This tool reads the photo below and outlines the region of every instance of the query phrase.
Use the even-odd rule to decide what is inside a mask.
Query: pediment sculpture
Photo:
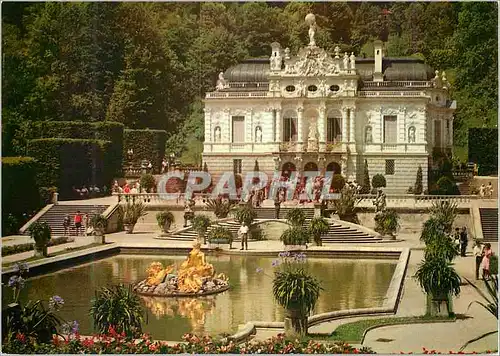
[[[285,72],[287,74],[296,74],[302,76],[317,76],[338,74],[340,70],[338,61],[335,61],[324,49],[317,47],[304,47],[299,52],[296,58],[296,60],[288,65]]]

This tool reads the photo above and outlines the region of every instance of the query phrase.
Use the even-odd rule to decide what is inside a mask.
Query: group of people
[[[77,188],[73,187],[73,191],[76,197],[80,199],[85,199],[98,197],[105,196],[108,194],[108,188],[104,185],[101,190],[97,185],[90,185],[88,189],[85,185],[80,188]]]
[[[489,182],[489,183],[486,187],[483,183],[479,188],[479,196],[482,198],[486,198],[491,199],[493,195],[493,187],[491,182]]]
[[[466,255],[466,251],[468,243],[468,234],[467,229],[465,226],[460,229],[459,227],[456,227],[454,236],[454,240],[456,245],[460,246],[460,255],[463,257],[467,256]]]
[[[68,213],[63,219],[64,236],[71,236],[71,228],[74,227],[77,236],[86,236],[91,233],[91,228],[89,222],[90,222],[90,218],[88,214],[83,214],[79,211],[77,211],[73,218],[73,227],[71,224],[71,219]]]

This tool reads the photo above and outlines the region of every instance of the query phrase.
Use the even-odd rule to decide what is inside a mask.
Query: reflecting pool
[[[207,261],[214,265],[216,273],[223,273],[229,277],[231,289],[221,294],[199,298],[178,298],[140,297],[147,313],[147,322],[143,327],[143,331],[151,333],[154,338],[162,340],[179,340],[184,333],[192,332],[200,334],[204,333],[215,335],[234,332],[240,325],[252,320],[271,321],[283,321],[283,310],[273,301],[272,290],[273,258],[263,257],[218,256],[207,256]],[[91,300],[99,287],[120,283],[135,283],[147,277],[146,268],[154,261],[162,262],[164,266],[181,263],[186,256],[152,256],[119,255],[46,275],[29,279],[21,295],[22,300],[47,299],[53,295],[58,295],[66,300],[60,314],[67,321],[78,320],[81,334],[93,333],[92,322],[88,313]],[[338,310],[381,306],[387,292],[397,261],[371,260],[353,260],[322,258],[308,258],[308,265],[311,272],[321,280],[324,290],[321,294],[314,313]],[[11,301],[11,291],[3,286],[3,303]],[[264,272],[257,273],[256,268],[263,268]]]

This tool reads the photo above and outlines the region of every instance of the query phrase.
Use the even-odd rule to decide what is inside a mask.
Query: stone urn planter
[[[101,228],[94,228],[94,243],[103,244],[105,244],[105,230]]]
[[[448,295],[444,294],[434,296],[430,295],[427,296],[427,313],[430,315],[440,317],[449,317],[453,313],[451,303],[451,299]]]
[[[135,224],[124,224],[124,229],[126,234],[132,234],[135,226]]]
[[[37,257],[47,257],[48,255],[48,249],[47,245],[39,246],[35,244],[34,249],[34,256]]]
[[[295,337],[300,338],[306,336],[308,328],[308,320],[307,315],[302,310],[298,309],[285,309],[284,323],[284,327],[285,333],[288,337],[295,338]]]

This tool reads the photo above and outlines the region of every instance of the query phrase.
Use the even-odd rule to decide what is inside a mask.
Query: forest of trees
[[[498,50],[497,37],[498,17],[497,3],[491,2],[388,2],[268,3],[258,2],[236,3],[170,3],[60,2],[36,3],[3,2],[2,7],[2,107],[3,155],[22,155],[16,148],[15,140],[9,139],[9,126],[21,125],[28,120],[54,120],[117,121],[129,128],[150,128],[167,130],[169,134],[167,149],[183,155],[185,161],[193,160],[200,152],[203,139],[203,116],[201,100],[206,92],[213,89],[218,73],[247,57],[270,56],[270,42],[276,41],[295,52],[307,42],[307,28],[303,18],[309,12],[315,12],[318,26],[317,44],[331,51],[338,44],[343,51],[353,51],[358,56],[371,56],[371,42],[379,37],[385,39],[389,56],[419,56],[436,69],[445,70],[452,85],[452,96],[458,103],[455,126],[456,151],[464,159],[468,127],[497,127]]]

